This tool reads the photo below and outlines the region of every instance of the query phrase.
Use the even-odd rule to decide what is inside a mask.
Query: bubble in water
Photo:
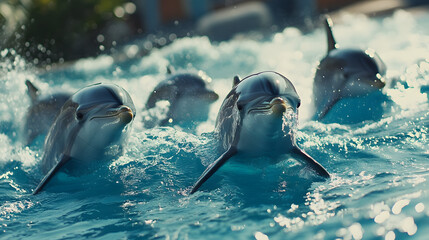
[[[269,240],[269,237],[263,233],[261,232],[256,232],[254,235],[256,240]]]

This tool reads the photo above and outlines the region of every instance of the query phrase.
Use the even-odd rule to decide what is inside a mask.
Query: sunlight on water
[[[112,66],[113,62],[113,58],[109,56],[100,56],[96,58],[90,58],[78,60],[74,65],[74,70],[78,72],[90,73],[93,72],[98,71],[105,70]]]

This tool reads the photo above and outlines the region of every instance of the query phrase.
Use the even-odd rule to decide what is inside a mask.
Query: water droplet
[[[390,216],[390,215],[389,211],[383,211],[374,218],[374,222],[378,223],[379,224],[380,224],[387,220]]]
[[[415,207],[415,211],[418,213],[420,213],[424,211],[425,207],[423,203],[418,203]]]
[[[389,231],[385,236],[385,240],[394,240],[396,236],[394,232],[393,231]]]
[[[381,227],[376,230],[376,235],[381,236],[382,236],[386,233],[386,229],[383,227]]]
[[[100,34],[97,36],[97,41],[101,43],[101,41],[102,43],[105,39],[104,35]]]
[[[405,232],[410,236],[414,235],[417,231],[417,227],[414,221],[414,218],[412,217],[407,217],[402,221],[400,225],[401,227],[401,231]]]
[[[400,200],[396,202],[392,208],[392,213],[397,214],[401,213],[403,207],[407,206],[410,202],[410,200],[406,199],[402,199],[404,200]]]
[[[357,223],[352,224],[349,228],[349,232],[350,231],[354,239],[362,239],[363,237],[363,230],[361,224]]]
[[[268,236],[261,232],[257,232],[255,234],[254,233],[255,239],[260,240],[269,240]]]
[[[114,11],[114,15],[119,18],[120,18],[124,17],[125,13],[125,11],[123,7],[119,6],[115,8]]]
[[[134,3],[130,2],[126,3],[124,5],[125,12],[128,14],[133,14],[136,10],[136,5]]]

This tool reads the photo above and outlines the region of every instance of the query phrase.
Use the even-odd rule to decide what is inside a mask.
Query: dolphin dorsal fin
[[[332,32],[332,24],[333,26],[332,20],[329,16],[325,16],[325,22],[324,20],[325,27],[327,34],[328,48],[328,52],[330,52],[332,50],[337,48],[337,45]]]
[[[39,93],[39,89],[32,84],[29,80],[26,80],[25,84],[26,84],[28,92],[29,95],[33,103],[34,102],[37,100]]]
[[[174,72],[175,72],[175,70],[173,66],[169,64],[167,67],[167,74],[170,75]]]
[[[234,76],[233,81],[233,87],[237,86],[241,80],[240,80],[239,76],[235,75],[237,76]]]

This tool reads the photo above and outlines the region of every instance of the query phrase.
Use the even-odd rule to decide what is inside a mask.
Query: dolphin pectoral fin
[[[39,184],[32,194],[35,195],[39,193],[58,171],[70,158],[70,157],[63,154],[62,153],[60,160],[46,175]]]
[[[207,167],[207,168],[199,178],[195,184],[194,185],[190,193],[191,194],[195,193],[203,183],[207,181],[222,165],[226,163],[227,160],[237,153],[237,151],[236,147],[231,146],[227,151],[220,156],[217,160]]]
[[[297,158],[297,160],[299,160],[303,162],[313,170],[319,175],[323,177],[328,178],[330,177],[330,175],[326,169],[319,163],[306,153],[302,150],[295,146],[291,152],[292,156]]]

